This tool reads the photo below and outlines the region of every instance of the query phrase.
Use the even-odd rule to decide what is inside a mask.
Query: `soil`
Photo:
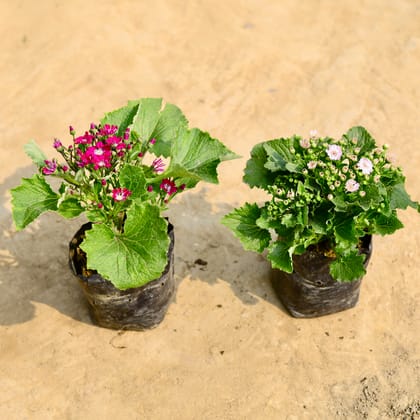
[[[364,125],[381,144],[387,143],[407,178],[407,188],[414,199],[420,200],[419,168],[420,96],[420,4],[418,0],[326,1],[213,0],[103,1],[0,1],[0,128],[2,148],[0,158],[0,419],[290,419],[420,419],[420,319],[419,304],[420,218],[412,208],[400,214],[405,227],[390,237],[373,237],[373,253],[357,307],[344,312],[315,319],[292,319],[282,307],[270,286],[270,268],[264,257],[246,251],[220,222],[220,218],[238,204],[264,199],[263,195],[242,184],[242,170],[255,142],[317,130],[320,135],[339,136],[353,125]],[[9,189],[34,172],[22,146],[32,138],[53,156],[53,137],[69,142],[67,131],[70,124],[81,132],[105,112],[125,104],[126,100],[156,95],[180,106],[191,123],[220,139],[243,158],[221,164],[219,185],[205,185],[179,196],[168,213],[176,234],[175,267],[177,294],[162,324],[154,330],[139,332],[109,330],[92,325],[82,293],[67,265],[68,243],[85,219],[66,220],[49,213],[24,231],[16,232],[11,220]]]

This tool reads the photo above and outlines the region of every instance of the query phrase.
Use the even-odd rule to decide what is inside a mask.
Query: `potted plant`
[[[33,140],[24,149],[38,167],[38,172],[30,178],[23,179],[21,185],[11,190],[13,217],[17,230],[21,230],[46,211],[54,211],[69,219],[84,213],[89,221],[76,234],[70,243],[70,266],[79,279],[88,301],[92,317],[99,325],[110,328],[141,329],[153,327],[162,320],[174,292],[173,265],[174,232],[172,226],[163,215],[172,199],[180,193],[196,186],[199,181],[218,183],[217,168],[220,162],[237,157],[219,141],[197,128],[188,129],[187,121],[180,109],[157,98],[144,98],[139,100],[129,101],[127,105],[105,115],[98,124],[92,123],[88,131],[78,135],[70,126],[71,144],[65,147],[57,138],[53,145],[62,159],[48,159]],[[60,181],[55,191],[50,183],[52,177]]]
[[[284,305],[294,317],[311,317],[324,315],[353,307],[358,301],[360,281],[364,274],[371,252],[371,235],[376,234],[384,235],[391,234],[403,226],[397,215],[397,209],[405,209],[409,206],[419,210],[419,204],[411,200],[405,189],[405,178],[401,169],[392,165],[386,154],[387,146],[379,147],[364,127],[353,127],[338,140],[328,137],[320,138],[312,131],[309,138],[297,136],[266,141],[255,145],[246,166],[243,180],[251,187],[261,188],[271,196],[263,205],[246,203],[241,207],[235,209],[223,218],[222,223],[229,227],[242,243],[245,249],[260,252],[267,250],[267,257],[273,268],[273,286]]]

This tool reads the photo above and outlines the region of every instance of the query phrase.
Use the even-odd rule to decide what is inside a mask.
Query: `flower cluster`
[[[179,192],[185,188],[185,184],[177,185],[172,178],[162,178],[161,174],[165,173],[166,164],[160,157],[156,157],[150,165],[146,165],[143,160],[148,152],[152,153],[151,148],[159,141],[155,138],[150,139],[145,145],[138,142],[131,136],[130,128],[126,128],[120,136],[118,126],[109,124],[99,125],[91,123],[89,130],[82,135],[77,136],[74,128],[70,126],[69,131],[73,139],[72,143],[66,148],[59,139],[54,139],[53,146],[63,158],[66,163],[60,164],[57,159],[45,160],[40,169],[43,175],[59,177],[63,179],[66,186],[64,194],[69,195],[78,200],[83,209],[89,211],[99,211],[103,220],[120,222],[122,212],[132,197],[132,191],[121,183],[120,174],[125,165],[132,165],[142,168],[145,178],[146,184],[144,188],[149,194],[147,199],[161,206],[165,205]]]
[[[389,176],[392,171],[397,177],[400,172],[399,168],[392,168],[389,160],[386,155],[387,146],[377,147],[360,147],[358,139],[344,137],[338,140],[326,137],[322,138],[313,135],[309,138],[303,138],[296,136],[290,140],[290,154],[296,166],[294,172],[284,171],[278,172],[274,183],[266,188],[274,196],[268,208],[272,217],[280,218],[285,214],[298,214],[302,208],[315,207],[326,200],[356,204],[365,197],[373,185],[379,185],[382,176]],[[377,202],[371,206],[376,206],[378,211],[381,211],[381,203]]]
[[[257,144],[253,149],[245,170],[244,181],[252,187],[260,187],[270,194],[270,199],[262,206],[247,204],[233,211],[224,218],[223,223],[230,227],[247,249],[259,252],[268,249],[268,258],[274,267],[289,272],[293,271],[293,255],[302,253],[310,246],[324,245],[319,248],[328,250],[328,256],[335,256],[330,268],[331,276],[341,281],[353,281],[364,273],[363,258],[359,253],[359,243],[364,236],[378,233],[382,235],[390,234],[403,226],[397,215],[396,209],[404,209],[410,206],[419,210],[419,204],[411,200],[404,186],[405,179],[400,168],[393,167],[386,154],[387,146],[379,147],[369,133],[362,127],[353,127],[339,139],[318,137],[316,132],[311,132],[309,137],[296,136],[272,140]]]

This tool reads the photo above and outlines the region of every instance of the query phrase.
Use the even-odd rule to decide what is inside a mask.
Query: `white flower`
[[[338,160],[341,158],[342,154],[342,150],[340,146],[338,145],[330,145],[326,151],[328,155],[331,160]]]
[[[308,149],[310,146],[310,141],[307,139],[301,139],[299,142],[300,146],[305,149]]]
[[[308,169],[315,169],[317,165],[317,162],[315,161],[309,161],[307,165]]]
[[[312,129],[314,130],[310,130],[309,134],[311,138],[312,138],[316,137],[318,133],[316,129]]]
[[[367,158],[364,157],[360,159],[356,166],[357,166],[357,168],[361,170],[364,175],[369,175],[373,170],[373,165],[371,161]]]
[[[350,179],[346,182],[345,187],[346,191],[349,192],[354,192],[358,190],[360,186],[360,184],[355,181],[356,180]]]

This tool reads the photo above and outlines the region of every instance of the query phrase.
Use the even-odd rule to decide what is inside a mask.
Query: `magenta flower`
[[[357,168],[361,170],[364,175],[369,175],[373,170],[373,165],[371,161],[367,158],[364,157],[360,159],[356,166]]]
[[[350,179],[346,182],[345,187],[346,191],[349,192],[355,192],[359,189],[360,185],[361,184],[357,183],[354,179]]]
[[[150,185],[147,187],[147,191],[149,192],[153,192],[153,187],[154,186]]]
[[[118,126],[106,124],[105,126],[100,129],[99,134],[101,136],[111,136],[115,134],[118,130]]]
[[[328,155],[331,160],[338,160],[341,158],[342,154],[342,150],[340,146],[338,145],[330,145],[326,151]]]
[[[106,141],[107,145],[114,146],[118,146],[121,142],[122,141],[120,137],[115,136],[111,136],[106,139]]]
[[[123,135],[124,140],[128,140],[130,136],[130,128],[127,128],[124,133],[124,137]]]
[[[127,199],[132,193],[131,191],[126,188],[117,188],[112,191],[112,197],[114,200],[115,201],[119,202],[127,200]]]
[[[63,147],[63,146],[61,141],[57,139],[54,139],[53,146],[55,149],[59,149],[59,148]]]
[[[69,132],[72,136],[73,134],[74,136],[75,132],[74,128],[70,125],[69,128]]]
[[[51,161],[45,160],[45,165],[42,169],[42,173],[45,175],[50,175],[54,173],[56,171],[57,167],[57,163],[53,160]]]
[[[152,167],[154,172],[159,173],[160,173],[164,172],[165,164],[162,160],[161,158],[156,158],[152,163]]]
[[[150,139],[150,144],[152,144],[152,145],[156,143],[156,139],[155,138],[151,138],[153,139]]]
[[[76,138],[75,137],[74,143],[77,144],[92,144],[92,142],[94,138],[94,136],[87,132],[85,132],[85,134]]]
[[[166,192],[168,196],[175,194],[177,192],[177,188],[175,184],[172,180],[166,178],[164,179],[163,179],[160,185],[160,189]]]

